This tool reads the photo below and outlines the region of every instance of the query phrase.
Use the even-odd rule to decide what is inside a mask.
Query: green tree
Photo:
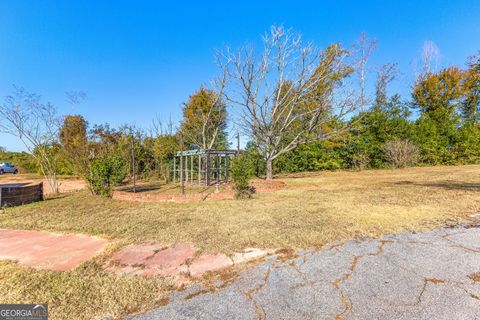
[[[461,119],[459,111],[464,103],[465,97],[465,90],[464,83],[467,75],[465,71],[455,67],[449,67],[437,73],[426,73],[418,79],[413,88],[413,106],[420,111],[420,116],[416,123],[416,127],[414,140],[421,150],[421,158],[422,162],[433,165],[442,164],[451,164],[455,162],[455,156],[452,151],[455,147],[459,140],[459,129],[461,125]]]
[[[480,51],[477,54],[470,57],[468,63],[467,77],[465,83],[466,97],[461,107],[461,112],[465,122],[478,123],[480,119]]]
[[[352,167],[362,168],[367,167],[377,168],[384,167],[386,163],[383,151],[385,143],[396,138],[405,139],[409,139],[413,133],[413,126],[409,120],[410,112],[405,103],[401,101],[399,95],[394,95],[388,102],[383,105],[375,105],[368,111],[352,119],[352,133],[347,147],[349,156],[349,162]]]
[[[248,154],[244,153],[239,155],[233,159],[231,166],[231,174],[234,184],[237,199],[241,199],[250,198],[255,189],[249,185],[249,183],[254,173],[254,165],[251,158]]]
[[[125,178],[128,170],[127,164],[120,154],[116,153],[117,154],[104,154],[94,159],[91,164],[89,173],[87,177],[87,181],[90,189],[93,194],[104,196],[111,196],[113,186],[122,182]]]
[[[428,73],[419,77],[413,88],[413,105],[421,111],[421,113],[440,120],[445,120],[444,117],[452,119],[460,106],[461,106],[465,96],[464,81],[467,75],[466,72],[456,67],[450,67],[440,71],[439,73]]]
[[[227,110],[226,105],[221,96],[218,92],[201,87],[197,92],[195,92],[183,106],[183,119],[181,125],[180,130],[183,135],[186,145],[195,148],[208,149],[217,148],[221,149],[227,147],[227,136],[226,132],[227,118]]]
[[[69,163],[76,174],[84,177],[88,171],[89,162],[88,159],[88,145],[87,130],[88,124],[84,118],[80,115],[69,115],[64,118],[63,124],[60,130],[60,141]]]

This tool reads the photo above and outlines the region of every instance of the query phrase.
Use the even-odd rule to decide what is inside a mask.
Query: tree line
[[[397,65],[389,62],[377,69],[374,93],[369,94],[366,82],[370,72],[369,60],[378,43],[363,33],[350,49],[335,43],[322,50],[310,42],[305,42],[299,34],[282,26],[274,26],[263,36],[260,50],[249,44],[236,50],[226,48],[215,56],[220,76],[191,95],[182,108],[183,117],[178,125],[155,118],[149,130],[127,125],[112,129],[108,124],[90,126],[81,115],[58,116],[52,104],[42,102],[39,96],[17,87],[0,107],[0,129],[20,138],[36,162],[38,170],[48,178],[53,190],[57,190],[57,174],[75,174],[86,179],[94,193],[108,195],[112,186],[124,180],[129,173],[170,180],[173,154],[179,150],[180,140],[190,149],[228,148],[229,120],[249,139],[244,157],[257,175],[272,179],[274,173],[319,170],[380,168],[392,166],[457,164],[478,163],[480,158],[480,52],[469,58],[465,68],[451,66],[437,71],[438,48],[430,41],[423,48],[421,68],[414,78],[409,98],[389,93],[389,85],[398,77]],[[72,107],[80,104],[87,96],[81,92],[70,92],[67,96]]]

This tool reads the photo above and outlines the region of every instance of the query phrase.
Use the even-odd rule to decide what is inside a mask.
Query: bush
[[[309,143],[301,146],[277,158],[274,163],[274,172],[288,173],[293,172],[328,170],[336,170],[344,168],[348,165],[347,164],[344,158],[345,149],[342,141],[332,140],[334,141],[322,141]]]
[[[127,172],[127,165],[124,160],[120,155],[116,154],[117,155],[105,155],[93,160],[90,166],[87,180],[90,189],[95,195],[111,196],[112,187],[120,183],[125,179]]]
[[[233,180],[234,184],[234,188],[236,192],[236,199],[246,199],[251,197],[255,190],[249,183],[254,174],[255,169],[251,159],[247,153],[244,153],[234,158],[232,162],[231,169],[231,176]]]
[[[385,143],[384,148],[385,157],[388,163],[397,168],[403,168],[415,164],[418,158],[419,154],[419,148],[409,140],[395,139]]]
[[[358,152],[360,153],[357,153],[352,156],[352,165],[355,169],[355,170],[359,171],[367,169],[370,162],[370,159],[368,154],[362,152]]]

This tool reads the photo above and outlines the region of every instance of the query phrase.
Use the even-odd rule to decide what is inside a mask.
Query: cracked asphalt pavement
[[[477,225],[438,229],[423,233],[405,233],[385,236],[380,239],[364,239],[332,244],[319,251],[303,250],[289,257],[272,256],[261,263],[242,272],[236,280],[228,284],[217,283],[219,289],[213,290],[196,284],[183,291],[172,294],[167,306],[130,318],[138,320],[161,319],[339,319],[480,319],[480,227]]]

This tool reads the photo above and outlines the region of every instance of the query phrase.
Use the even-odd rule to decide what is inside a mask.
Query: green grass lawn
[[[0,228],[9,228],[81,233],[100,236],[112,240],[108,250],[98,257],[69,272],[62,273],[33,270],[8,261],[0,264],[0,295],[2,303],[48,303],[52,319],[89,319],[93,316],[107,314],[119,316],[160,305],[173,284],[161,278],[146,279],[132,276],[116,276],[103,272],[102,265],[115,249],[128,243],[154,241],[169,245],[180,242],[187,242],[204,251],[230,254],[246,247],[275,248],[289,248],[320,247],[329,242],[363,236],[376,237],[386,233],[428,229],[450,222],[466,219],[472,214],[480,211],[480,166],[458,166],[454,167],[417,168],[399,170],[382,170],[355,172],[329,172],[293,175],[281,179],[288,184],[284,190],[259,193],[252,200],[244,201],[229,200],[181,203],[146,203],[126,202],[92,196],[86,191],[51,198],[43,202],[4,210],[0,215]]]

